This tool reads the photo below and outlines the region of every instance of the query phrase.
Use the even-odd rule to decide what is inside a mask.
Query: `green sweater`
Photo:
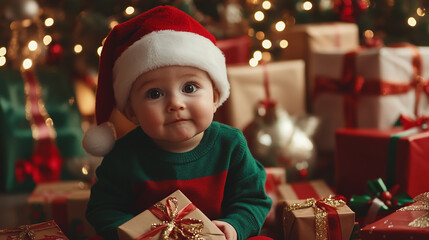
[[[265,193],[264,187],[266,176],[263,166],[252,157],[241,131],[214,121],[206,131],[200,144],[194,149],[185,153],[177,153],[167,152],[157,148],[149,137],[138,127],[123,137],[117,140],[113,149],[103,160],[97,171],[98,181],[93,185],[86,213],[87,219],[95,228],[99,234],[108,239],[117,239],[117,227],[175,191],[179,189],[206,215],[213,220],[221,220],[229,223],[236,229],[239,239],[245,239],[258,234],[272,203]]]

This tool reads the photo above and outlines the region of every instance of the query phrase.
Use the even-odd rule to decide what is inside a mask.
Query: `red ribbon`
[[[266,178],[265,188],[266,192],[273,193],[276,191],[278,185],[279,186],[282,182],[282,180],[278,177],[277,177],[273,174],[267,174],[267,180]]]
[[[429,81],[424,81],[421,76],[422,72],[422,61],[418,48],[411,44],[404,43],[388,46],[393,48],[404,47],[409,47],[413,52],[412,62],[413,70],[413,75],[410,83],[394,83],[384,79],[365,79],[362,77],[357,75],[355,65],[357,55],[363,48],[356,49],[345,54],[343,62],[343,67],[341,81],[337,81],[335,79],[319,76],[315,77],[315,85],[313,97],[314,99],[319,93],[324,92],[338,93],[344,95],[343,108],[345,123],[345,127],[353,128],[357,127],[357,111],[360,95],[381,95],[402,94],[407,92],[414,88],[416,92],[416,97],[414,113],[418,116],[418,108],[420,101],[420,97],[423,91],[429,96]]]
[[[172,213],[174,207],[172,202],[172,198],[171,197],[167,199],[165,206],[165,213],[160,209],[155,206],[151,206],[148,210],[152,213],[159,219],[163,221],[167,221],[169,222],[174,220],[175,224],[179,225],[179,226],[183,224],[187,225],[190,223],[188,219],[183,219],[184,217],[196,209],[196,207],[194,204],[190,203],[177,213],[177,215],[175,219],[172,218],[173,214]],[[163,224],[141,235],[134,240],[148,240],[150,239],[163,230],[168,226],[164,224]]]
[[[333,207],[323,202],[323,199],[316,201],[316,206],[324,209],[327,213],[328,228],[329,230],[328,232],[329,240],[341,240],[342,238],[342,234],[340,220],[336,209]],[[333,196],[335,197],[331,197],[331,199],[338,200],[346,201],[345,197],[341,196]]]
[[[30,160],[17,160],[15,168],[16,179],[18,183],[23,183],[30,175],[36,183],[42,182],[55,181],[60,179],[61,175],[61,170],[63,162],[58,149],[55,143],[55,131],[52,126],[47,124],[47,120],[49,116],[41,103],[41,90],[39,82],[36,75],[33,71],[27,70],[22,72],[26,90],[26,106],[28,113],[27,117],[31,123],[33,137],[35,141],[35,145]]]
[[[419,127],[423,129],[424,130],[428,130],[429,121],[429,117],[425,116],[422,116],[418,118],[415,120],[410,117],[403,114],[400,117],[400,121],[405,130],[415,127]]]
[[[291,183],[290,185],[293,190],[295,193],[298,199],[302,199],[313,198],[319,199],[320,197],[319,195],[314,188],[309,182],[298,182],[296,183]]]

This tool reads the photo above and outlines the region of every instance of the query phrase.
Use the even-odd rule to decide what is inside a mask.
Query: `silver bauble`
[[[32,19],[38,15],[39,11],[39,6],[36,0],[13,0],[13,1],[9,1],[9,2],[5,9],[5,15],[7,19],[11,21],[28,19]]]
[[[257,108],[255,118],[243,131],[248,143],[251,152],[254,157],[266,167],[277,166],[277,161],[281,158],[285,148],[290,144],[295,129],[292,121],[289,116],[289,114],[271,101],[270,103],[260,104]]]

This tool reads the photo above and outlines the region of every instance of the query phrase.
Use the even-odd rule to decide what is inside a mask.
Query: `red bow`
[[[420,117],[415,120],[410,117],[403,114],[400,117],[400,121],[404,128],[405,129],[409,129],[415,127],[419,127],[424,130],[428,130],[429,128],[429,117],[423,116]]]

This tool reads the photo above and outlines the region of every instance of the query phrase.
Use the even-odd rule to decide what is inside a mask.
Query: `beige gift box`
[[[318,199],[334,194],[331,189],[324,180],[313,180],[311,181],[303,182],[299,182],[287,184],[280,185],[278,188],[279,196],[279,200],[296,200],[303,199],[298,196],[305,195],[304,199],[308,198],[312,197]],[[301,193],[297,193],[295,189],[300,189]]]
[[[259,102],[266,99],[266,94],[264,84],[264,66],[251,67],[247,65],[243,66],[230,66],[227,68],[229,81],[231,88],[231,93],[229,98],[218,110],[215,116],[215,120],[219,121],[242,130],[255,118],[256,109]],[[304,62],[301,60],[295,60],[291,61],[283,61],[267,63],[265,67],[268,74],[268,78],[270,94],[271,99],[277,102],[281,108],[285,110],[291,115],[297,115],[306,113],[305,104],[305,95]]]
[[[130,220],[118,227],[118,235],[120,240],[132,240],[137,238],[151,231],[152,229],[152,224],[162,224],[162,220],[157,217],[149,210],[145,210]],[[222,240],[226,239],[224,235],[220,229],[212,223],[210,219],[205,216],[197,207],[196,209],[191,212],[182,218],[185,219],[198,219],[202,221],[204,225],[201,234],[204,239]],[[159,202],[165,205],[168,198],[172,197],[177,199],[178,205],[178,212],[185,208],[189,204],[191,204],[191,202],[179,189]],[[150,239],[159,239],[162,232],[159,232]]]
[[[311,240],[316,239],[316,229],[314,207],[309,207],[290,211],[284,210],[285,217],[284,215],[285,220],[284,225],[285,240]],[[349,240],[354,226],[355,215],[353,211],[346,205],[336,208],[338,214],[341,227],[342,240]],[[290,206],[295,203],[304,203],[306,200],[286,200],[286,206]]]
[[[358,27],[355,23],[335,22],[329,22],[327,23],[322,23],[300,24],[292,25],[282,32],[278,33],[274,38],[279,39],[284,39],[288,41],[288,47],[281,52],[279,59],[283,60],[302,59],[305,61],[306,67],[305,73],[306,81],[307,107],[310,108],[311,104],[308,97],[313,88],[312,84],[308,77],[312,62],[311,59],[314,52],[333,50],[343,50],[348,51],[359,47],[359,31]]]

